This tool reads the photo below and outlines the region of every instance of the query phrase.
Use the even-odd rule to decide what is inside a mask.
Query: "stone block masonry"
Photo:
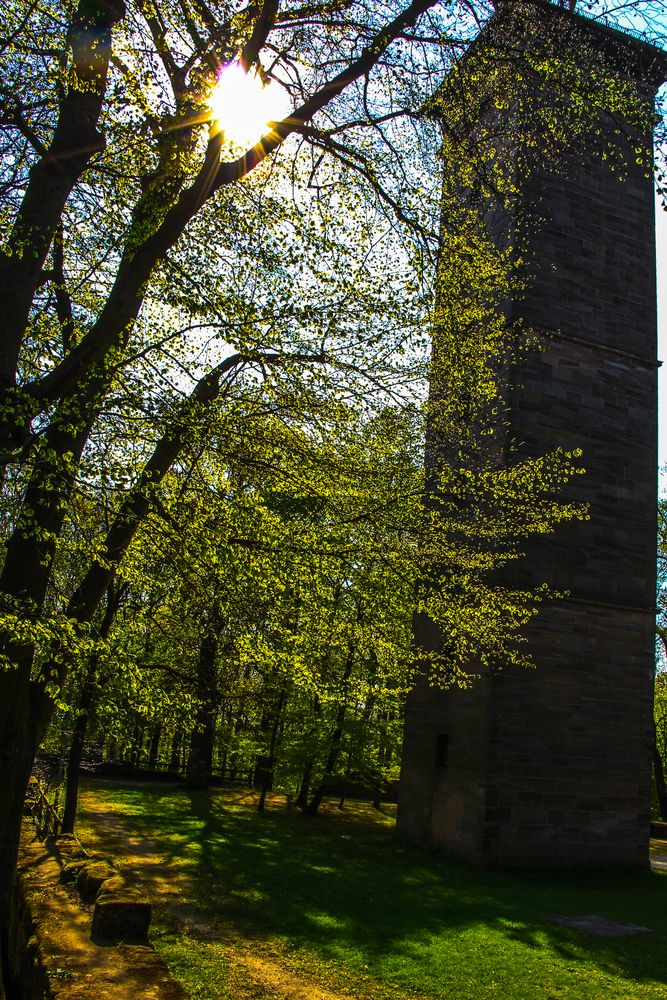
[[[545,220],[531,238],[534,264],[530,289],[512,309],[535,329],[545,331],[545,350],[531,354],[511,376],[510,433],[519,455],[541,455],[557,447],[582,449],[585,472],[568,487],[567,498],[589,503],[590,520],[566,525],[549,538],[530,541],[523,562],[512,568],[512,584],[530,587],[546,582],[569,596],[544,606],[527,632],[535,670],[507,670],[465,691],[441,692],[421,678],[408,700],[398,822],[399,833],[408,840],[487,862],[516,866],[648,866],[656,543],[657,409],[656,313],[653,183],[630,146],[635,140],[605,118],[601,123],[604,140],[627,144],[627,170],[612,170],[593,149],[589,159],[558,173],[537,169],[522,187],[525,203]],[[545,4],[543,16],[580,24],[590,42],[619,51],[619,59],[644,94],[666,77],[667,59],[649,47]]]

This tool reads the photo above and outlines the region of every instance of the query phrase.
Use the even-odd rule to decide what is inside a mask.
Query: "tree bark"
[[[329,787],[342,745],[343,728],[347,707],[347,684],[351,675],[354,653],[350,648],[347,657],[341,685],[341,700],[336,715],[335,727],[331,737],[330,748],[322,779],[310,802],[304,811],[306,815],[315,815]]]
[[[74,727],[68,760],[62,826],[62,833],[73,833],[74,829],[78,798],[80,767],[87,729],[89,714],[93,701],[93,683],[87,680],[81,695],[79,703],[79,710]]]
[[[283,683],[276,708],[274,720],[271,732],[271,737],[267,762],[264,772],[261,790],[257,809],[261,814],[264,810],[266,795],[272,785],[273,779],[273,770],[275,765],[277,738],[282,715],[286,699],[286,684]]]
[[[173,772],[180,772],[180,760],[181,746],[183,738],[181,731],[177,729],[174,733],[172,740],[171,751],[169,765],[169,770]]]
[[[74,479],[74,472],[89,433],[93,401],[83,388],[82,396],[87,406],[74,423],[71,413],[59,410],[45,435],[40,459],[36,462],[31,483],[27,487],[21,514],[9,540],[0,582],[0,593],[7,610],[30,621],[38,618],[45,600],[55,548],[55,541],[60,535]],[[0,808],[0,946],[8,938],[10,917],[24,799],[36,751],[44,732],[43,723],[50,720],[53,703],[51,696],[47,698],[50,709],[46,715],[35,694],[31,673],[35,646],[30,640],[18,641],[8,630],[0,633],[0,649],[7,662],[0,672],[0,787],[3,791]]]
[[[308,805],[308,798],[310,790],[310,784],[314,765],[314,761],[311,759],[306,762],[298,795],[295,804],[298,808],[305,812]]]
[[[384,768],[391,762],[391,750],[386,741],[387,740],[386,727],[382,726],[379,733],[378,762],[378,768],[375,776],[374,785],[373,800],[372,805],[376,810],[380,810],[381,806],[382,786],[382,776]],[[380,716],[382,722],[388,721],[388,716],[384,711]]]
[[[66,778],[65,799],[63,812],[62,833],[73,833],[74,829],[78,799],[80,767],[91,708],[94,704],[97,691],[98,656],[93,655],[90,660],[79,703],[79,713],[75,722],[69,755]],[[99,638],[103,639],[107,637],[128,586],[126,582],[117,589],[110,585],[107,591],[107,603],[103,618],[98,631]]]
[[[141,766],[143,751],[143,746],[145,731],[144,723],[139,716],[135,720],[130,750],[130,762],[135,770]]]
[[[304,811],[306,815],[316,815],[322,801],[330,786],[333,773],[340,751],[343,731],[342,726],[345,714],[345,707],[338,709],[336,727],[332,734],[329,754],[326,762],[322,779],[315,791],[312,798]]]
[[[159,747],[162,730],[162,727],[160,723],[155,723],[152,731],[149,751],[148,768],[151,770],[156,770],[158,766],[159,751]]]
[[[654,723],[653,738],[653,753],[655,782],[661,819],[667,822],[667,785],[665,779],[664,767],[662,757],[659,750],[657,740],[657,731]]]
[[[222,622],[219,608],[215,608],[204,618],[204,631],[201,639],[196,682],[196,695],[198,702],[196,717],[190,740],[190,748],[186,776],[186,783],[189,788],[200,789],[208,786],[211,778],[215,731],[215,716],[217,705],[217,690],[216,659]]]
[[[3,332],[0,349],[0,388],[7,390],[14,386],[18,358],[34,296],[40,281],[47,253],[59,225],[66,201],[94,154],[104,148],[104,139],[98,129],[105,93],[113,25],[124,16],[124,0],[97,2],[81,0],[72,20],[68,36],[72,60],[71,83],[60,104],[58,120],[49,146],[31,169],[28,183],[8,243],[7,251],[0,256],[0,298],[3,303]]]
[[[0,752],[1,756],[0,785],[2,792],[0,796],[0,884],[0,960],[4,984],[11,984],[15,970],[10,968],[9,941],[11,913],[23,808],[28,780],[33,766],[35,747],[30,721],[27,676],[22,670],[5,671],[2,699],[0,703]],[[0,982],[0,1000],[4,993]]]

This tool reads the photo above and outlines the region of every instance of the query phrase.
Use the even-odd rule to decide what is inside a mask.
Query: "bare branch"
[[[154,5],[143,0],[138,0],[138,6],[150,31],[157,52],[161,60],[170,82],[175,96],[179,97],[184,85],[184,72],[178,65],[168,44],[164,27]]]

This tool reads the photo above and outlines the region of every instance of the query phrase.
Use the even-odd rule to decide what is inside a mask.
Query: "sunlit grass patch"
[[[229,982],[230,962],[224,945],[201,941],[183,934],[163,932],[157,935],[154,942],[173,974],[182,984],[190,996],[199,1000],[236,1000],[235,994],[229,991],[233,984]]]
[[[164,905],[157,907],[156,945],[193,996],[202,1000],[290,995],[283,977],[292,975],[314,1000],[351,996],[354,1000],[424,998],[464,1000],[661,1000],[667,996],[667,911],[667,881],[661,873],[505,873],[456,863],[408,848],[393,839],[393,816],[375,811],[368,803],[348,803],[342,813],[331,800],[320,817],[304,817],[275,796],[263,816],[254,811],[256,799],[252,793],[221,789],[191,794],[185,789],[90,784],[83,797],[82,836],[142,874]],[[651,927],[651,934],[604,939],[553,923],[553,917],[588,913]],[[257,977],[271,981],[262,994]],[[207,977],[213,985],[191,986]]]

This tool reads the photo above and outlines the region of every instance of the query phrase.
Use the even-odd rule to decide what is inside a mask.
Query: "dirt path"
[[[151,947],[139,945],[95,943],[90,938],[91,908],[84,908],[76,895],[59,883],[61,868],[54,851],[35,839],[30,824],[26,823],[22,838],[20,867],[22,882],[36,928],[36,933],[52,996],[58,1000],[185,1000],[185,993],[171,976],[164,962]]]
[[[126,828],[123,818],[105,808],[103,803],[96,801],[95,808],[87,804],[86,813],[95,830],[95,843],[90,846],[112,857],[116,865],[136,875],[153,903],[181,933],[194,939],[214,941],[223,945],[229,962],[230,971],[226,986],[234,1000],[354,1000],[355,993],[333,991],[315,980],[288,967],[266,942],[260,945],[243,935],[236,926],[183,901],[182,886],[184,875],[174,876],[173,866],[163,860],[160,853],[163,847],[157,841],[135,835]],[[393,988],[391,994],[394,1000],[410,1000],[409,996]],[[201,994],[192,1000],[211,1000]]]

